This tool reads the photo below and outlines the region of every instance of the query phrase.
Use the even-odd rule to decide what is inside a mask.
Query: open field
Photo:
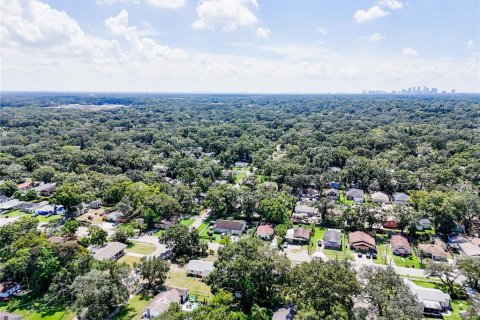
[[[70,320],[75,318],[75,313],[72,311],[66,311],[63,307],[55,306],[50,307],[42,305],[38,302],[34,300],[31,300],[28,296],[23,298],[13,298],[9,303],[0,302],[0,312],[7,312],[12,313],[23,316],[23,320]]]
[[[198,278],[187,276],[184,269],[180,269],[176,270],[170,270],[167,276],[167,280],[165,282],[165,286],[174,286],[184,288],[190,288],[190,295],[194,295],[198,296],[199,300],[204,300],[202,299],[207,298],[213,297],[209,286],[203,282]]]
[[[135,253],[140,254],[147,255],[153,253],[156,249],[155,245],[152,244],[139,242],[131,241],[131,242],[126,249],[127,252]]]
[[[131,266],[133,266],[134,263],[139,263],[141,258],[134,256],[125,255],[119,259],[118,262],[125,262]]]

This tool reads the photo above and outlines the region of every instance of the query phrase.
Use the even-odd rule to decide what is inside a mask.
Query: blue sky
[[[479,42],[480,38],[480,2],[476,0],[381,0],[375,1],[277,0],[1,0],[1,90],[93,91],[144,91],[146,86],[151,92],[241,92],[292,93],[359,92],[365,89],[395,90],[410,86],[427,86],[445,90],[453,88],[463,92],[480,92]]]

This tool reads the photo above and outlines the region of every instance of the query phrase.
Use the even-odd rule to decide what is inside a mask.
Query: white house
[[[187,301],[189,297],[189,289],[173,287],[168,287],[166,291],[162,292],[155,296],[153,300],[148,304],[147,308],[144,313],[144,318],[155,318],[167,311],[172,303],[177,303],[181,305]]]
[[[404,193],[394,193],[393,195],[393,199],[396,204],[403,204],[408,201],[409,197],[410,199],[409,195],[408,195]]]
[[[345,194],[347,198],[347,199],[355,201],[357,203],[363,203],[364,201],[364,195],[365,195],[364,191],[360,189],[353,188],[348,190],[347,190]]]
[[[12,281],[9,281],[5,282],[1,282],[0,285],[0,298],[7,298],[14,294],[16,292],[20,290],[20,284]]]
[[[190,260],[186,267],[186,271],[188,275],[196,276],[204,278],[208,276],[214,269],[214,263],[200,260]]]
[[[417,296],[420,302],[422,302],[424,309],[423,311],[424,315],[439,316],[444,312],[450,307],[451,299],[450,295],[441,291],[437,289],[420,287],[413,282],[407,279],[404,279],[405,284],[409,287],[413,294]]]
[[[382,192],[376,192],[371,194],[371,198],[373,203],[390,203],[390,200],[388,195]]]

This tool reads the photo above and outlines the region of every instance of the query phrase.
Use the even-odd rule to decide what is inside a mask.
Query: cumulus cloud
[[[361,9],[356,11],[353,17],[355,21],[360,23],[370,21],[379,18],[384,17],[389,15],[390,13],[385,11],[378,6],[376,5],[367,10],[367,11]]]
[[[365,37],[369,42],[377,42],[385,39],[386,38],[382,35],[378,33],[374,33],[372,34],[371,34]]]
[[[473,49],[475,46],[474,42],[473,40],[469,40],[467,43],[467,50]]]
[[[395,10],[403,8],[403,4],[401,1],[397,0],[379,0],[378,3],[379,5],[387,7],[391,9]]]
[[[196,11],[198,18],[192,25],[194,29],[213,29],[217,26],[221,26],[223,30],[230,31],[234,30],[240,27],[252,25],[256,23],[257,19],[254,13],[250,9],[252,6],[258,8],[257,0],[201,0],[197,6]]]
[[[256,31],[256,36],[259,38],[268,39],[271,32],[271,30],[269,28],[265,27],[258,27]]]
[[[402,50],[402,54],[403,56],[412,57],[418,56],[418,52],[413,48],[409,47],[407,48],[403,48]]]
[[[322,35],[326,35],[328,32],[329,31],[324,28],[320,27],[319,26],[316,30],[322,34]]]
[[[185,6],[187,2],[186,0],[146,0],[146,3],[152,6],[161,8],[165,8],[174,9],[181,8]]]
[[[142,37],[138,32],[137,27],[133,26],[129,26],[128,13],[125,9],[122,9],[118,15],[105,20],[105,24],[110,31],[114,34],[123,36],[132,46],[134,50],[134,53],[145,57],[151,58],[156,55],[158,55],[170,58],[183,58],[184,54],[182,50],[177,49],[173,49],[168,46],[160,44],[148,37]]]

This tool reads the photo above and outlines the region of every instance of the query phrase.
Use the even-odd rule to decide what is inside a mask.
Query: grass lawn
[[[377,259],[375,259],[373,260],[375,264],[380,264],[387,265],[390,263],[391,257],[392,256],[391,251],[389,245],[385,244],[379,244],[381,245],[377,245]]]
[[[246,174],[244,171],[236,171],[234,178],[234,180],[237,184],[238,183],[244,178],[245,178]]]
[[[343,232],[342,235],[342,246],[341,250],[336,250],[326,249],[324,248],[323,252],[328,258],[333,260],[337,259],[341,260],[345,259],[352,260],[354,259],[353,252],[349,249],[348,245],[348,241],[346,236]]]
[[[9,303],[0,302],[0,312],[7,312],[12,313],[23,316],[23,320],[70,320],[75,318],[75,313],[72,311],[66,311],[63,307],[59,306],[51,306],[50,310],[47,307],[33,301],[28,297],[22,298],[13,298]]]
[[[324,234],[328,229],[321,227],[316,227],[315,230],[313,237],[311,237],[310,242],[310,252],[312,253],[317,251],[318,245],[318,241],[323,239]]]
[[[469,305],[467,300],[453,300],[451,303],[452,311],[450,315],[444,317],[445,320],[462,320],[461,314],[469,309]]]
[[[0,215],[0,217],[5,218],[9,217],[7,218],[20,217],[25,215],[27,214],[23,212],[19,209],[17,209],[10,212]]]
[[[153,233],[153,236],[159,237],[161,235],[166,231],[162,229],[158,229],[157,231]]]
[[[143,313],[147,307],[148,303],[153,299],[153,296],[140,294],[133,297],[124,308],[124,309],[115,315],[112,319],[115,320],[141,320]]]
[[[60,215],[52,215],[47,217],[39,215],[36,217],[40,223],[47,223],[55,220],[59,220],[63,217]]]
[[[351,200],[348,200],[345,194],[345,192],[344,190],[340,190],[340,193],[338,201],[341,204],[345,204],[350,206],[355,205],[355,201]]]
[[[119,259],[118,262],[125,262],[131,266],[133,266],[134,263],[139,263],[141,258],[134,256],[125,255]]]
[[[202,222],[202,223],[197,229],[199,233],[202,233],[207,227],[208,229],[209,224],[208,222]]]
[[[203,228],[203,231],[200,232],[200,238],[206,240],[208,240],[208,242],[220,243],[221,239],[221,235],[214,232],[211,238],[208,234],[208,231],[211,230],[207,227],[202,227],[203,223],[199,228],[198,230],[202,230],[200,229]],[[207,225],[208,227],[208,224]]]
[[[412,254],[411,255],[404,258],[401,257],[396,255],[393,255],[393,259],[396,265],[400,267],[409,267],[411,268],[412,266],[417,269],[421,268],[420,262],[419,262],[414,250],[412,250]]]
[[[193,224],[195,220],[191,218],[187,219],[184,219],[180,221],[181,224],[187,227],[189,227]]]
[[[184,288],[190,288],[190,296],[194,295],[198,296],[199,300],[203,301],[204,298],[208,298],[213,297],[209,286],[203,282],[202,282],[200,278],[191,277],[187,276],[184,269],[181,269],[177,271],[170,270],[167,276],[167,280],[165,282],[165,286],[174,286]]]
[[[139,242],[131,241],[131,242],[126,249],[127,252],[146,255],[153,253],[156,249],[155,245],[152,244]]]

